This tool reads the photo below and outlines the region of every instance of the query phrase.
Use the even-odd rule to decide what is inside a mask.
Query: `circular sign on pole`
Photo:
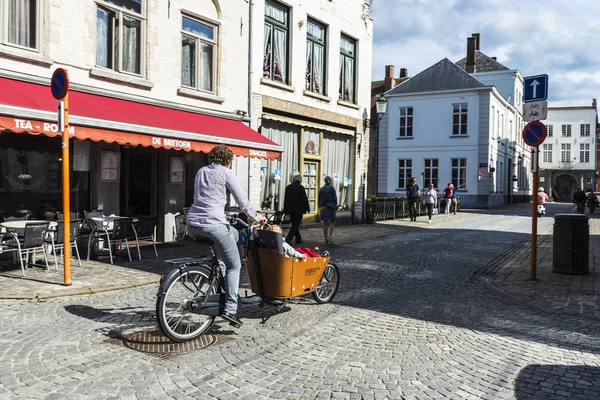
[[[57,68],[54,72],[51,81],[51,92],[54,98],[58,100],[62,100],[67,94],[69,89],[69,79],[68,74],[66,70],[62,68]]]
[[[542,123],[538,121],[532,121],[527,124],[523,130],[522,135],[524,142],[533,147],[536,147],[543,143],[546,137],[547,133],[546,126]]]

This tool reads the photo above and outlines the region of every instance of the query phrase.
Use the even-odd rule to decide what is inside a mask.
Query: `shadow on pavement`
[[[582,399],[596,399],[600,398],[600,368],[582,365],[545,365],[533,364],[526,367],[521,370],[516,378],[515,387],[515,393],[516,399],[522,400],[526,399],[557,398]]]

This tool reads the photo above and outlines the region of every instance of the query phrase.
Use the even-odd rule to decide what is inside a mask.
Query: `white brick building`
[[[548,107],[548,118],[543,121],[547,129],[547,137],[540,147],[540,158],[539,185],[543,187],[551,198],[560,201],[571,201],[574,193],[578,188],[587,191],[598,191],[596,171],[597,159],[597,146],[596,127],[599,125],[595,98],[591,106],[567,107]]]
[[[299,2],[282,2],[275,0],[257,0],[253,2],[252,81],[252,120],[265,136],[282,145],[284,149],[281,161],[265,161],[253,164],[252,176],[260,180],[262,191],[261,200],[270,195],[278,195],[279,205],[283,204],[283,191],[296,172],[301,173],[310,200],[312,213],[307,215],[307,219],[314,220],[316,213],[316,197],[324,175],[331,175],[341,205],[346,209],[338,211],[338,219],[362,219],[362,201],[368,150],[368,134],[363,127],[363,119],[368,117],[370,106],[370,84],[373,22],[369,16],[368,6],[361,0],[315,0]],[[275,179],[275,170],[281,171],[281,180]]]

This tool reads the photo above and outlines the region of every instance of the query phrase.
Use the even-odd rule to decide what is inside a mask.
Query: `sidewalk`
[[[40,299],[64,296],[95,293],[130,288],[150,284],[158,284],[160,276],[169,272],[173,267],[163,261],[167,259],[198,255],[197,244],[190,239],[183,242],[178,242],[157,244],[159,258],[155,257],[151,246],[142,246],[142,261],[135,258],[132,250],[133,261],[129,262],[127,258],[119,257],[115,258],[115,264],[111,265],[108,260],[108,254],[99,260],[86,261],[84,251],[80,250],[82,266],[80,268],[76,259],[71,259],[71,286],[63,286],[63,266],[59,259],[58,271],[51,265],[49,272],[42,268],[26,268],[25,278],[21,278],[21,269],[8,260],[0,264],[0,299]],[[301,229],[303,240],[302,247],[318,247],[322,249],[398,234],[406,231],[407,227],[397,224],[375,224],[371,225],[343,225],[336,227],[334,235],[336,245],[324,245],[321,225],[312,225]],[[49,260],[53,262],[53,256]]]
[[[527,298],[527,305],[548,311],[557,310],[598,318],[600,314],[598,307],[598,295],[600,291],[600,269],[594,266],[600,258],[600,213],[596,213],[589,218],[590,230],[589,257],[590,275],[565,275],[552,272],[552,229],[538,233],[537,281],[528,281],[530,270],[530,246],[529,239],[517,244],[475,273],[471,281],[487,285],[490,289],[516,299]],[[161,275],[169,272],[171,267],[164,259],[198,255],[197,244],[190,240],[182,242],[158,244],[159,258],[155,258],[151,247],[142,247],[142,260],[129,261],[124,258],[117,258],[114,265],[109,265],[107,257],[97,261],[83,261],[80,268],[75,259],[71,263],[72,286],[63,286],[63,266],[59,262],[59,271],[35,268],[26,270],[26,278],[21,278],[21,269],[14,266],[0,266],[0,299],[39,299],[124,289],[150,284],[157,284]],[[416,228],[415,224],[406,219],[367,225],[343,225],[336,227],[334,234],[335,245],[324,245],[322,227],[313,225],[302,227],[303,247],[318,247],[322,249],[335,249],[348,244],[401,234]],[[469,212],[452,216],[453,221],[472,218],[478,214]],[[438,225],[419,224],[418,229],[440,228]]]

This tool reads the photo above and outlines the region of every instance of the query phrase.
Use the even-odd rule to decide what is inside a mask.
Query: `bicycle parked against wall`
[[[239,304],[276,305],[279,312],[292,298],[310,293],[318,303],[327,303],[335,297],[339,287],[340,275],[338,266],[330,260],[328,252],[321,252],[319,257],[297,258],[286,257],[277,250],[277,241],[281,242],[281,234],[277,237],[275,232],[265,232],[266,240],[246,222],[234,215],[229,222],[241,232],[244,261],[251,287],[256,296],[241,298]],[[215,320],[224,310],[225,296],[225,282],[220,269],[213,241],[207,237],[197,236],[194,238],[198,244],[208,246],[209,254],[204,258],[189,257],[165,260],[175,267],[161,282],[157,295],[156,314],[159,327],[166,336],[176,342],[192,340],[209,331]],[[271,241],[275,238],[275,246]]]

